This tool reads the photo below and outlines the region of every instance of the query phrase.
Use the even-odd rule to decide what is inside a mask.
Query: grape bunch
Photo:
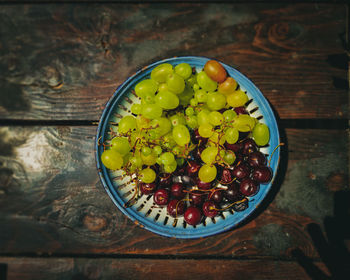
[[[227,210],[242,211],[248,207],[248,197],[254,196],[259,190],[260,185],[271,181],[273,174],[267,163],[267,158],[259,149],[269,144],[270,134],[268,126],[250,115],[246,108],[249,98],[234,78],[229,76],[223,66],[215,60],[209,60],[200,72],[185,62],[174,66],[167,63],[160,64],[152,70],[150,76],[138,82],[132,92],[141,100],[131,106],[131,114],[123,117],[117,125],[118,132],[113,134],[111,139],[105,142],[101,160],[105,167],[112,170],[123,170],[125,175],[130,177],[135,185],[135,193],[130,202],[136,201],[142,195],[153,195],[153,202],[160,207],[166,207],[169,215],[176,218],[183,215],[187,224],[195,226],[206,217],[212,218]]]

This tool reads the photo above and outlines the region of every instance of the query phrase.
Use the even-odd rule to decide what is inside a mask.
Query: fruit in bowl
[[[154,207],[165,208],[168,216],[176,219],[183,216],[183,222],[190,226],[196,226],[208,218],[212,219],[227,211],[243,212],[249,205],[249,199],[257,195],[262,187],[273,179],[273,172],[262,149],[270,144],[270,127],[251,114],[247,107],[251,100],[236,79],[230,76],[221,63],[215,60],[207,60],[203,68],[199,69],[186,62],[176,64],[164,63],[159,64],[151,70],[150,75],[144,77],[136,83],[131,90],[138,100],[130,108],[131,112],[121,117],[119,122],[111,125],[110,136],[101,143],[103,150],[99,158],[106,169],[122,171],[122,176],[130,178],[130,182],[134,185],[132,197],[124,204],[126,208],[144,197],[153,197]]]

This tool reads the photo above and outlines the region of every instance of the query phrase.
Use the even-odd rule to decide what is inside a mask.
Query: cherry
[[[202,209],[203,210],[203,214],[208,217],[211,218],[215,217],[218,213],[217,207],[215,203],[213,201],[207,200],[209,201],[204,202]]]
[[[198,131],[198,129],[196,129],[192,135],[192,140],[194,144],[200,144],[200,146],[204,146],[207,143],[208,139],[209,138],[205,138],[201,137]]]
[[[237,166],[235,166],[232,172],[232,175],[238,179],[242,179],[248,177],[250,175],[250,171],[251,171],[249,166],[245,163],[242,163]]]
[[[187,166],[186,169],[187,174],[192,177],[196,176],[201,166],[195,161],[190,161]]]
[[[196,161],[200,162],[201,160],[201,154],[204,149],[205,149],[205,145],[201,145],[203,146],[199,146],[195,149],[194,150],[192,153],[193,157],[197,160]]]
[[[250,166],[255,167],[262,166],[266,165],[267,161],[266,156],[262,153],[259,151],[255,151],[257,152],[250,153],[247,161]]]
[[[243,180],[242,181],[240,184],[240,190],[243,195],[248,196],[253,196],[257,193],[259,189],[259,185],[257,182],[250,178],[247,178]]]
[[[264,166],[259,166],[253,170],[252,176],[253,180],[254,180],[260,183],[267,183],[271,181],[272,177],[272,173],[271,168]]]
[[[213,191],[209,197],[209,199],[213,201],[218,204],[222,202],[223,198],[223,192],[225,191],[218,189],[217,189]]]
[[[153,198],[155,203],[159,205],[167,205],[169,200],[169,194],[168,190],[164,189],[159,189],[154,193]]]
[[[234,202],[243,199],[243,196],[241,192],[240,191],[240,185],[236,182],[234,182],[228,186],[227,190],[224,191],[224,197],[230,202]]]
[[[245,139],[242,143],[243,143],[243,149],[242,153],[245,155],[247,155],[258,150],[257,146],[254,140],[250,138]]]
[[[175,183],[171,186],[171,190],[170,191],[172,196],[176,198],[180,198],[180,199],[184,197],[185,196],[184,187],[181,183]]]
[[[232,171],[230,169],[226,168],[224,168],[221,173],[220,180],[220,184],[225,185],[227,185],[231,183],[233,179]]]
[[[248,114],[248,112],[245,107],[241,106],[242,107],[235,107],[234,110],[235,111],[237,115],[244,114]]]
[[[170,216],[175,217],[176,217],[179,215],[183,215],[185,211],[186,207],[184,201],[180,201],[176,199],[172,199],[167,206],[167,212]]]
[[[145,183],[141,182],[140,184],[139,182],[139,185],[141,193],[147,195],[152,193],[156,191],[157,185],[154,183]]]
[[[193,205],[199,206],[202,205],[206,196],[206,195],[201,192],[195,191],[193,192],[191,192],[189,196],[192,206]]]
[[[186,222],[190,225],[196,225],[200,223],[202,216],[201,212],[197,207],[191,206],[189,207],[188,207],[184,214],[184,218]]]
[[[169,187],[172,183],[172,175],[169,173],[161,173],[160,175],[159,173],[158,185],[161,187]]]
[[[196,184],[199,189],[203,190],[207,190],[211,188],[212,186],[212,182],[205,182],[201,181],[198,177],[197,180]]]

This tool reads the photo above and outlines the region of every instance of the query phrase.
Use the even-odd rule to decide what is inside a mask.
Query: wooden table
[[[321,1],[317,4],[310,0],[303,3],[201,3],[109,3],[23,4],[12,2],[0,3],[0,279],[279,279],[320,279],[322,273],[338,275],[347,252],[334,240],[345,241],[349,238],[345,230],[349,222],[349,204],[348,121],[349,117],[348,72],[349,5],[336,1]],[[135,225],[117,209],[104,190],[97,174],[94,156],[94,144],[97,125],[104,106],[118,85],[136,70],[159,59],[184,55],[195,55],[215,58],[235,67],[252,80],[269,100],[277,115],[284,146],[277,181],[264,205],[250,221],[239,228],[211,237],[192,240],[182,240],[158,236]]]

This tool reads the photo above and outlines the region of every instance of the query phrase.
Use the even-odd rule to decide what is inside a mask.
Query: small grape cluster
[[[249,98],[233,77],[229,77],[224,67],[216,60],[209,60],[199,73],[187,63],[181,63],[174,67],[167,63],[160,64],[151,71],[150,77],[137,83],[133,93],[140,98],[140,102],[131,106],[132,115],[123,116],[118,125],[118,131],[104,146],[109,148],[104,150],[101,156],[102,163],[111,170],[121,169],[132,178],[136,186],[135,194],[131,200],[137,201],[139,193],[146,195],[152,194],[155,204],[167,207],[168,214],[174,218],[184,214],[184,220],[191,225],[199,224],[203,216],[214,218],[221,211],[232,208],[236,211],[240,211],[248,207],[247,197],[253,196],[258,192],[260,183],[268,183],[272,177],[272,171],[267,165],[266,156],[258,150],[269,143],[270,135],[268,126],[250,115],[245,108]]]

